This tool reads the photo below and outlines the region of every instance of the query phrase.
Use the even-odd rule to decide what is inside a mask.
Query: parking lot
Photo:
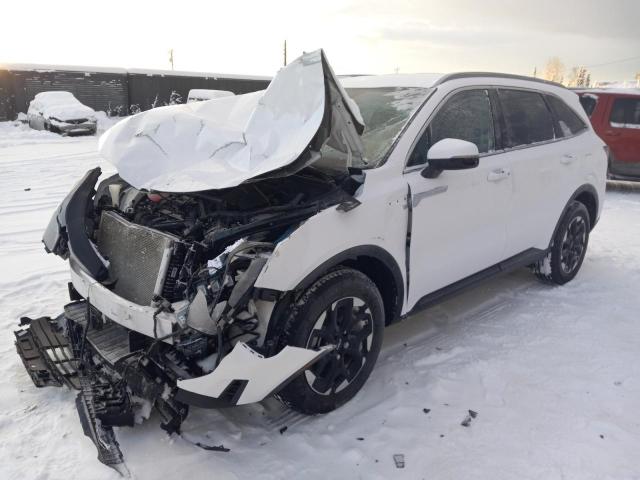
[[[640,478],[640,468],[635,460],[640,442],[640,420],[633,414],[640,403],[640,364],[636,361],[640,338],[640,186],[628,183],[610,183],[601,219],[593,233],[584,265],[576,280],[560,288],[541,285],[526,269],[503,276],[386,330],[384,350],[369,381],[354,400],[331,414],[307,418],[285,412],[271,403],[224,411],[194,411],[185,427],[184,438],[167,436],[159,427],[157,417],[136,429],[118,429],[118,436],[128,466],[135,478],[420,478],[511,479],[515,478],[620,479]],[[45,254],[39,239],[53,210],[72,185],[86,170],[99,163],[105,172],[114,170],[96,154],[96,137],[65,138],[6,122],[0,124],[0,297],[4,335],[0,339],[0,478],[119,478],[115,472],[96,461],[95,446],[83,435],[73,400],[75,393],[65,389],[35,389],[13,348],[13,332],[20,316],[55,315],[67,298],[68,267],[60,258]],[[228,453],[205,451],[192,444],[200,441],[230,448]],[[396,468],[393,454],[404,454],[405,469]],[[471,409],[477,416],[462,426]]]

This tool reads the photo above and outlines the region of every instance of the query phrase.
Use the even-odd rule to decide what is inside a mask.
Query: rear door
[[[457,91],[448,96],[428,122],[413,149],[408,162],[405,177],[411,189],[411,214],[408,288],[410,308],[422,297],[495,264],[503,259],[506,239],[506,215],[511,196],[511,178],[503,156],[496,151],[496,128],[488,89],[479,87]],[[445,138],[454,138],[472,142],[478,147],[480,154],[479,166],[469,170],[443,171],[436,179],[423,178],[420,173],[425,165],[427,152],[432,145]]]
[[[611,172],[619,175],[640,176],[640,97],[636,98],[629,96],[620,96],[611,99],[609,112],[604,120],[603,139],[611,150],[612,155]]]
[[[574,191],[573,187],[576,177],[577,159],[571,145],[564,144],[561,133],[557,135],[552,111],[542,93],[534,90],[502,88],[497,91],[503,115],[505,132],[505,155],[513,175],[513,200],[510,205],[507,223],[507,258],[533,248],[546,249],[560,214],[566,203],[568,197]]]

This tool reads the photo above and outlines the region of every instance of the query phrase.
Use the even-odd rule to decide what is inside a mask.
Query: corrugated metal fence
[[[80,102],[98,111],[104,111],[111,115],[121,115],[172,103],[182,103],[186,101],[189,90],[195,88],[226,90],[239,94],[265,89],[270,81],[267,77],[218,76],[211,74],[190,74],[183,72],[130,71],[123,70],[105,71],[80,71],[49,67],[45,68],[5,67],[0,66],[0,120],[14,120],[20,112],[26,112],[29,104],[36,94],[43,91],[62,90],[72,92]]]

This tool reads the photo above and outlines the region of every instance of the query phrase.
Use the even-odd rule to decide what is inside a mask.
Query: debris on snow
[[[477,412],[476,412],[472,410],[468,410],[468,414],[467,415],[461,423],[461,425],[465,427],[469,427],[473,418],[474,420],[477,416]]]

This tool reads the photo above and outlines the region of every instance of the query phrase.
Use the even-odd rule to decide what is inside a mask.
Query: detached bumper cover
[[[288,346],[273,357],[265,358],[243,343],[238,343],[214,371],[207,375],[191,379],[177,381],[178,391],[176,397],[179,401],[204,408],[213,408],[259,402],[279,390],[291,380],[332,350],[332,347],[326,347],[317,351]]]
[[[101,173],[101,168],[94,168],[86,173],[62,202],[52,217],[43,235],[43,242],[47,251],[72,260],[92,277],[100,281],[106,279],[108,272],[108,262],[100,256],[88,237],[86,230],[86,220],[87,212],[92,206],[91,202],[94,187]]]
[[[92,301],[100,296],[93,296],[91,305],[83,300],[66,305],[64,314],[54,319],[44,317],[33,320],[26,318],[20,324],[27,327],[16,331],[16,349],[35,385],[39,387],[66,385],[79,391],[76,404],[84,432],[96,445],[99,460],[124,475],[128,474],[113,427],[134,426],[134,411],[141,400],[150,403],[159,413],[163,420],[161,427],[170,433],[179,432],[190,405],[206,408],[224,407],[257,402],[276,392],[296,376],[332,350],[330,346],[317,351],[289,346],[273,357],[265,358],[243,343],[237,343],[234,348],[210,374],[191,377],[180,363],[172,363],[172,355],[150,356],[151,347],[140,348],[140,335],[114,322],[95,324],[96,308]],[[171,347],[165,345],[165,351],[171,352]]]

